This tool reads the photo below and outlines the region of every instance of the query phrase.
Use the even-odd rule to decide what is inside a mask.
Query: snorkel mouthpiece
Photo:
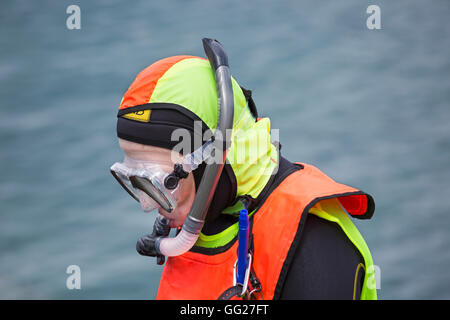
[[[204,224],[207,213],[219,179],[225,164],[226,154],[231,142],[227,140],[226,129],[231,130],[233,126],[234,106],[234,99],[232,87],[231,76],[228,64],[228,58],[221,44],[217,40],[206,38],[202,39],[205,52],[214,71],[219,99],[218,104],[218,121],[212,142],[216,151],[222,150],[221,162],[214,161],[206,166],[205,171],[203,175],[194,201],[190,211],[178,235],[173,238],[165,237],[158,237],[147,243],[154,248],[145,251],[143,255],[160,256],[178,256],[190,250],[197,240]],[[150,252],[155,254],[145,254]]]
[[[145,236],[139,239],[136,244],[136,249],[139,254],[147,256],[157,256],[157,264],[161,265],[164,264],[165,257],[159,253],[158,247],[159,240],[162,237],[167,237],[170,232],[169,220],[163,216],[159,214],[156,219],[153,228],[153,234]]]

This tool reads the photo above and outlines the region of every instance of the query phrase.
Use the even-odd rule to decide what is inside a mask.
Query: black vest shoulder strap
[[[258,114],[254,100],[252,98],[252,91],[244,88],[244,87],[241,86],[241,89],[248,103],[249,108],[251,112],[255,119],[259,118],[258,117]]]

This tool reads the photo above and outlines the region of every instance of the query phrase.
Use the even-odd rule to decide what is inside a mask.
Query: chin
[[[169,226],[172,228],[177,228],[182,226],[182,223],[178,221],[172,220],[171,219]]]
[[[182,226],[186,217],[185,215],[184,218],[180,219],[180,213],[176,211],[169,213],[166,211],[162,209],[161,208],[158,212],[170,221],[169,226],[172,228],[177,228]]]

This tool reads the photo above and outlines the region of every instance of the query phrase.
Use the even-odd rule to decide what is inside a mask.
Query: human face
[[[119,138],[119,145],[127,157],[139,161],[150,161],[159,163],[163,170],[167,169],[167,174],[173,171],[174,164],[182,159],[181,155],[174,151],[158,147],[145,145],[129,141]],[[186,217],[190,210],[195,197],[195,185],[192,171],[188,176],[188,177],[179,181],[179,191],[177,197],[177,204],[174,210],[170,213],[161,208],[158,208],[158,212],[169,220],[171,228],[182,227]]]

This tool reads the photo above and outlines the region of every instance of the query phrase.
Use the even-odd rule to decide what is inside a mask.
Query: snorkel
[[[193,203],[180,232],[174,237],[168,237],[168,229],[166,225],[168,221],[160,216],[156,219],[152,234],[139,239],[136,246],[137,251],[142,255],[153,256],[157,256],[159,265],[163,263],[163,256],[177,256],[186,252],[192,248],[196,242],[204,225],[207,213],[217,185],[225,164],[227,151],[231,142],[226,139],[230,137],[225,133],[233,128],[234,106],[234,99],[232,87],[231,76],[228,63],[228,58],[222,46],[217,40],[205,38],[202,40],[205,52],[211,65],[215,72],[215,77],[218,94],[218,117],[216,129],[211,140],[213,145],[213,151],[220,152],[220,161],[218,161],[218,154],[215,155],[215,160],[206,164],[205,171],[203,175]]]

